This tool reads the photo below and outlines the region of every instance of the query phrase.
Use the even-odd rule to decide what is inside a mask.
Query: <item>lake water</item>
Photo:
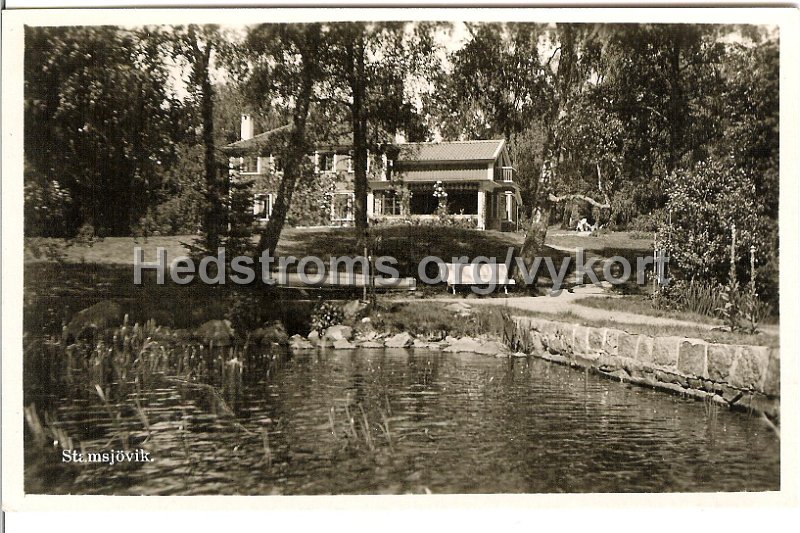
[[[758,417],[639,387],[536,359],[497,359],[474,355],[398,350],[303,352],[277,360],[261,375],[219,387],[220,393],[201,387],[183,385],[164,376],[138,395],[151,429],[149,438],[142,431],[142,421],[130,407],[110,407],[120,418],[112,424],[109,412],[89,386],[68,386],[59,394],[34,398],[39,406],[50,406],[62,426],[89,451],[121,447],[112,437],[115,428],[128,428],[134,433],[131,446],[146,449],[154,460],[150,463],[62,465],[60,452],[26,452],[26,492],[89,494],[216,494],[237,495],[304,494],[499,493],[702,491],[779,490],[779,439]],[[130,397],[119,405],[131,406]]]

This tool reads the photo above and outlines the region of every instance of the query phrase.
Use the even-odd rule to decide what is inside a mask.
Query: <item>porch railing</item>
[[[513,178],[515,171],[513,167],[502,167],[502,181],[507,182],[513,182]]]

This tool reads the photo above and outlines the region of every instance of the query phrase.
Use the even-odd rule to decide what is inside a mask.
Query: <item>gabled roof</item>
[[[406,143],[391,145],[398,153],[396,160],[398,164],[411,163],[488,162],[494,161],[500,154],[505,144],[504,139],[482,140]],[[291,131],[291,124],[287,124],[254,136],[250,139],[237,141],[226,146],[222,150],[230,155],[254,154],[271,149],[277,140]],[[331,142],[318,145],[319,150],[346,151],[351,147],[352,134],[348,132],[339,135]]]
[[[258,134],[247,140],[240,140],[225,146],[221,149],[226,153],[237,154],[249,152],[256,152],[264,148],[270,147],[275,140],[277,136],[287,133],[291,130],[291,124],[286,124],[277,128]]]
[[[484,162],[496,160],[504,145],[504,139],[491,140],[456,141],[427,143],[404,143],[397,145],[400,151],[397,161],[401,163],[430,162],[461,162],[465,161]]]

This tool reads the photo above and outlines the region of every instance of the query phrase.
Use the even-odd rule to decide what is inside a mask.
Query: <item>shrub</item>
[[[330,302],[323,301],[312,311],[311,318],[311,324],[312,330],[321,333],[328,328],[342,323],[344,319],[344,314],[341,308],[337,305]]]
[[[72,203],[72,198],[68,190],[62,187],[57,180],[45,181],[43,185],[31,178],[26,180],[24,187],[24,226],[25,234],[29,236],[44,236],[48,237],[63,236],[69,231],[67,227],[67,215]]]
[[[731,271],[740,279],[746,279],[749,265],[747,255],[736,254],[735,270],[729,271],[729,260],[732,228],[736,228],[738,249],[756,248],[755,263],[758,267],[757,276],[758,291],[767,302],[777,301],[778,259],[777,223],[763,213],[763,206],[758,197],[752,176],[743,170],[735,168],[728,160],[713,159],[699,163],[687,171],[677,171],[672,174],[668,190],[667,217],[658,230],[656,246],[666,251],[670,258],[670,270],[675,278],[687,280],[704,280],[722,285],[728,283]]]

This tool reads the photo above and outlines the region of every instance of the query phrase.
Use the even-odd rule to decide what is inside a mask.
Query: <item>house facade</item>
[[[446,212],[449,217],[461,218],[478,229],[512,230],[517,228],[520,195],[505,140],[488,140],[417,143],[388,143],[369,150],[367,164],[368,184],[367,213],[372,222],[394,223],[408,219],[431,220]],[[277,154],[281,136],[288,133],[289,125],[254,136],[252,117],[243,114],[241,139],[223,148],[230,157],[231,173],[242,179],[252,180],[254,193],[253,212],[258,221],[266,222],[271,214],[283,167]],[[318,195],[324,196],[322,224],[349,226],[354,222],[354,172],[351,145],[343,144],[318,144],[307,159],[307,172],[313,173],[319,188]]]

